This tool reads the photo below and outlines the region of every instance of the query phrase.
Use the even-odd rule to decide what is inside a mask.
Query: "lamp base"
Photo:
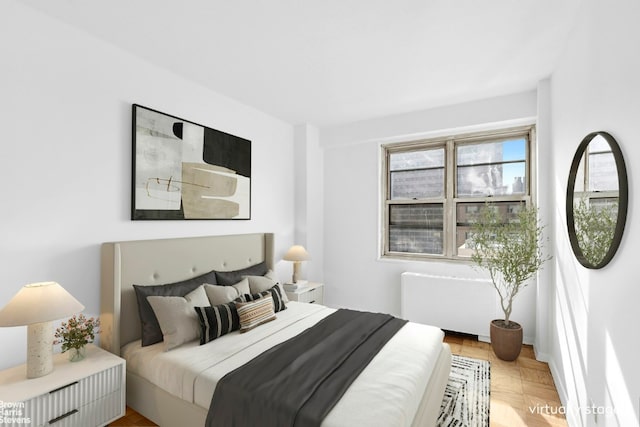
[[[52,322],[42,322],[28,325],[27,330],[28,337],[27,344],[27,378],[36,378],[47,375],[53,371],[53,327]]]
[[[296,284],[300,281],[301,269],[301,262],[299,261],[295,261],[294,260],[293,265],[292,283]]]

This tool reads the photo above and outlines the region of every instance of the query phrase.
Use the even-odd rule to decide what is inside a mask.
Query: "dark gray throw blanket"
[[[224,376],[218,383],[213,396],[205,426],[242,427],[246,426],[275,427],[294,426],[298,427],[319,426],[324,418],[346,391],[353,381],[386,343],[407,322],[386,314],[362,312],[342,309],[335,312],[300,334],[266,351],[246,364]]]

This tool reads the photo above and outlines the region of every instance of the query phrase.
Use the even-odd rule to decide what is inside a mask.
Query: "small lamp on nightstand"
[[[286,252],[283,258],[284,260],[293,262],[293,270],[292,283],[295,284],[299,282],[300,276],[300,269],[302,261],[306,261],[311,259],[309,255],[304,247],[299,245],[294,245]]]
[[[83,311],[85,307],[56,282],[41,282],[24,286],[9,302],[5,307],[0,310],[0,326],[28,326],[27,331],[28,336],[27,349],[27,378],[37,378],[53,372],[53,326],[52,321]]]

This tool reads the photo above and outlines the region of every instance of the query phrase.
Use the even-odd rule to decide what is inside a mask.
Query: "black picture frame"
[[[251,141],[137,104],[132,104],[132,171],[131,220],[251,220]]]

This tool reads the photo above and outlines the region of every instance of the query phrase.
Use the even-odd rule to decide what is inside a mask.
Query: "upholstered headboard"
[[[204,274],[212,270],[223,271],[235,271],[265,261],[271,270],[274,266],[274,235],[270,233],[147,240],[103,243],[101,258],[101,327],[100,346],[115,354],[119,354],[121,346],[140,338],[141,328],[135,292],[132,285],[154,285],[172,283]]]

